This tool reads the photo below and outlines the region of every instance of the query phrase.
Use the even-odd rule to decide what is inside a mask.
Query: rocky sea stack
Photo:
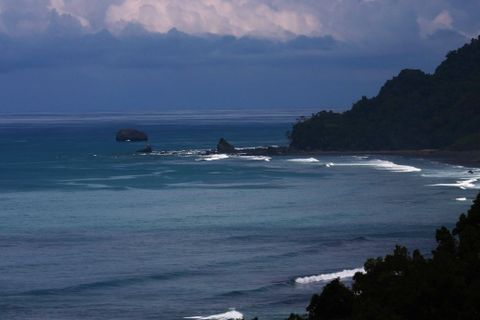
[[[235,153],[236,151],[235,147],[224,139],[225,138],[221,138],[218,143],[217,146],[217,150],[215,150],[219,153]]]
[[[141,131],[134,129],[126,128],[128,129],[121,129],[117,131],[116,137],[116,141],[123,142],[131,142],[145,141],[149,140],[147,134]]]

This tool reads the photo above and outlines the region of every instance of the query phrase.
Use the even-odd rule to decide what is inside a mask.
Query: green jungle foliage
[[[321,294],[313,296],[307,309],[308,315],[291,315],[289,320],[411,320],[419,319],[424,320],[436,319],[441,320],[467,320],[480,319],[480,193],[468,212],[460,216],[452,232],[444,227],[437,230],[436,235],[437,246],[430,258],[426,258],[416,249],[411,255],[405,247],[397,246],[392,254],[374,259],[370,259],[364,264],[366,274],[357,273],[354,277],[352,288],[345,286],[337,279],[325,286]]]
[[[376,97],[370,98],[364,97],[353,105],[351,110],[341,113],[323,111],[295,123],[289,135],[291,148],[302,150],[348,151],[363,150],[386,150],[441,149],[450,148],[458,150],[480,150],[480,36],[456,51],[451,51],[432,75],[416,70],[407,69],[400,72],[398,76],[386,82]]]

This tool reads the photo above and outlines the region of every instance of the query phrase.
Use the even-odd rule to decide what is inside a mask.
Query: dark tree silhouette
[[[326,285],[323,291],[320,295],[313,295],[310,304],[307,308],[309,320],[334,320],[346,319],[351,316],[354,296],[351,290],[341,283],[339,279],[336,279]]]

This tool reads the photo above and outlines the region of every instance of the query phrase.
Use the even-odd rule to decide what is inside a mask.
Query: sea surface
[[[466,211],[479,188],[480,171],[426,160],[391,156],[361,155],[302,157],[251,157],[222,155],[202,156],[201,151],[213,148],[221,136],[238,147],[287,145],[286,134],[300,111],[268,113],[229,110],[206,113],[185,112],[181,113],[54,115],[0,115],[0,319],[181,319],[188,317],[243,313],[246,320],[257,316],[262,320],[285,319],[292,312],[303,313],[311,295],[320,291],[328,279],[340,276],[348,283],[350,276],[361,268],[366,258],[388,254],[397,243],[420,249],[427,256],[433,247],[435,229],[442,225],[452,226],[460,213]],[[132,126],[147,132],[155,152],[151,154],[134,154],[144,143],[116,143],[115,130]]]

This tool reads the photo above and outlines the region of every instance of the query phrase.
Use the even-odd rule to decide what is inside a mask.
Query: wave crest
[[[331,163],[327,164],[327,167],[338,166],[363,166],[372,167],[379,170],[384,170],[394,172],[402,173],[419,172],[423,170],[413,166],[397,164],[391,161],[376,159],[368,161],[349,163]]]
[[[352,278],[355,274],[359,272],[361,273],[365,273],[365,269],[363,267],[361,268],[357,268],[348,270],[348,269],[339,272],[323,274],[311,276],[304,277],[300,277],[295,279],[295,283],[300,284],[306,284],[333,280],[337,278],[343,279],[348,278]]]
[[[213,155],[202,156],[202,157],[195,160],[199,161],[214,161],[228,159],[230,156],[226,154],[211,154]]]
[[[464,179],[456,181],[456,183],[442,183],[430,185],[433,186],[452,187],[457,187],[463,190],[470,189],[477,189],[480,187],[476,185],[476,182],[478,182],[479,178],[474,178],[470,179]]]
[[[304,158],[290,159],[286,160],[290,162],[305,163],[318,163],[319,161],[318,159],[311,157],[309,158]]]
[[[184,317],[184,319],[188,319],[207,320],[243,320],[244,318],[243,314],[239,312],[234,309],[232,309],[229,311],[221,314],[217,314],[208,316],[200,316]]]
[[[241,159],[247,160],[260,161],[264,161],[268,162],[271,161],[271,157],[265,156],[255,156],[243,155],[238,157]]]

